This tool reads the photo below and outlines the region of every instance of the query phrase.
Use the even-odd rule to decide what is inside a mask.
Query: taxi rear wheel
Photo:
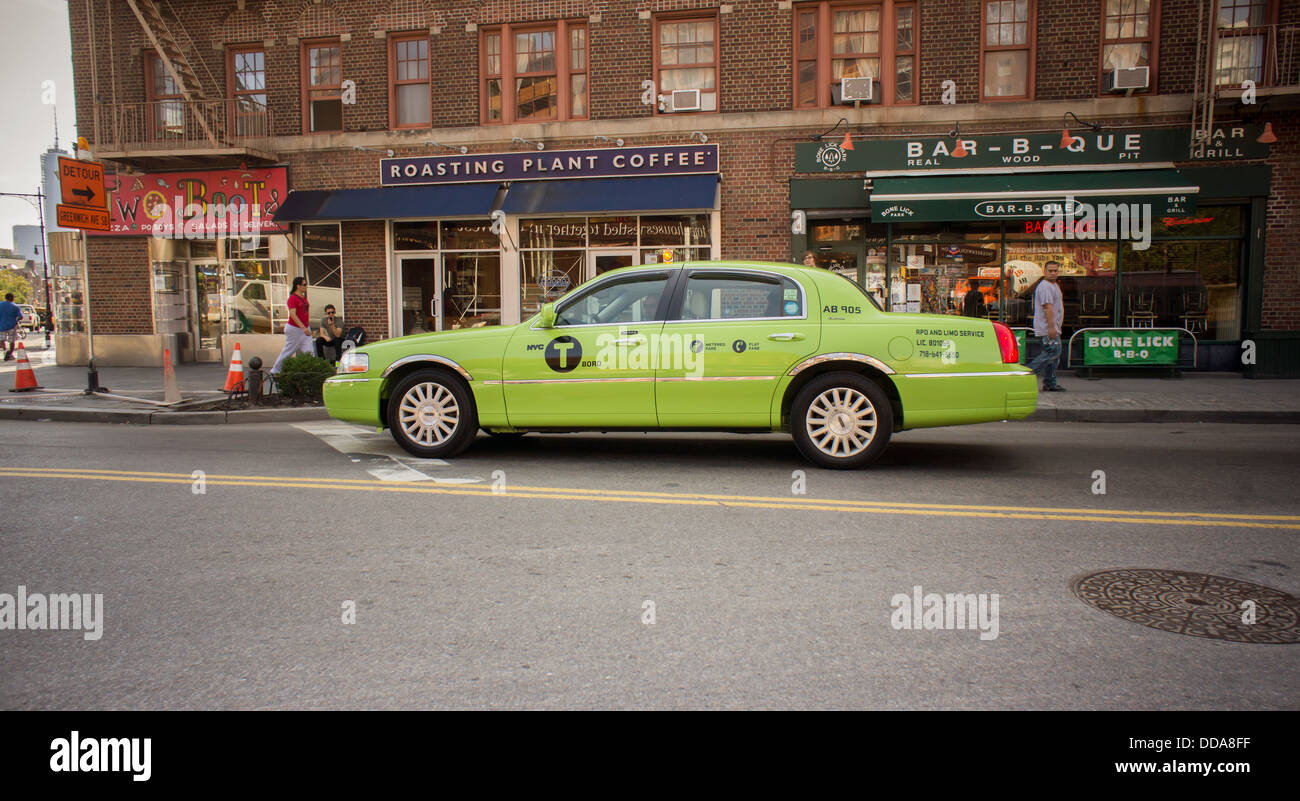
[[[875,461],[886,447],[893,430],[893,413],[888,397],[876,383],[858,374],[845,372],[834,372],[815,378],[800,390],[791,406],[790,423],[791,433],[797,447],[804,457],[818,466],[835,469],[851,469],[865,466]]]
[[[442,370],[427,369],[413,372],[399,382],[389,397],[387,421],[395,441],[413,455],[424,458],[442,458],[460,453],[473,441],[478,429],[476,410],[471,393],[463,383]]]

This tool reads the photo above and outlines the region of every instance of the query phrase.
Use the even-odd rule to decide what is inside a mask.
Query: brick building
[[[306,274],[314,318],[327,301],[372,338],[525,319],[545,300],[607,268],[652,260],[730,258],[796,261],[809,249],[822,265],[862,282],[889,309],[958,313],[966,293],[979,288],[985,313],[1023,325],[1026,303],[1016,296],[1049,258],[1062,261],[1070,329],[1139,325],[1186,328],[1200,340],[1200,366],[1240,371],[1243,339],[1258,344],[1257,374],[1293,373],[1300,362],[1300,262],[1294,222],[1300,202],[1300,4],[1286,0],[890,0],[851,2],[670,0],[69,0],[79,132],[109,169],[114,232],[86,237],[90,309],[99,361],[156,363],[169,342],[187,359],[226,359],[235,340],[264,357],[279,351],[288,280]],[[1132,203],[1133,220],[1118,234],[1098,228],[1083,207]]]

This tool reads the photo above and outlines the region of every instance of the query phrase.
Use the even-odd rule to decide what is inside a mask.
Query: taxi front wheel
[[[417,457],[434,458],[453,456],[461,452],[473,441],[478,429],[476,410],[471,393],[462,382],[441,370],[427,369],[413,372],[398,383],[388,400],[388,422],[393,437],[400,446]]]
[[[849,469],[862,467],[875,461],[886,447],[893,430],[892,406],[884,392],[875,382],[858,374],[845,372],[836,372],[817,377],[800,390],[793,403],[790,415],[790,429],[797,448],[805,458],[818,466],[835,469]]]

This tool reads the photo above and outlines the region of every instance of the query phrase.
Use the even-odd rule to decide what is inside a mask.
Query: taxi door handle
[[[612,340],[612,344],[625,345],[632,345],[643,344],[645,341],[644,337],[631,337]]]
[[[805,335],[800,333],[775,333],[769,335],[768,338],[772,340],[788,341],[805,339]]]

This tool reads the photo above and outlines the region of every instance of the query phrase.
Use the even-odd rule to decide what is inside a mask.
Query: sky
[[[40,155],[54,143],[54,115],[57,108],[59,138],[63,149],[70,152],[77,137],[67,0],[0,0],[0,21],[6,29],[4,56],[0,61],[0,156],[0,192],[34,193],[40,184]],[[0,247],[12,248],[12,225],[39,223],[36,209],[23,199],[0,197]],[[54,106],[42,102],[49,91],[44,81],[52,81]]]

